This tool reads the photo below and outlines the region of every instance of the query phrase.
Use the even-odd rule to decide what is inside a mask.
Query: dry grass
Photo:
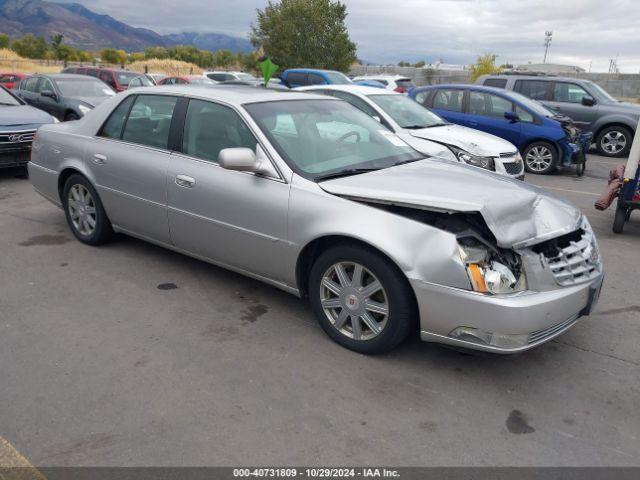
[[[202,74],[203,70],[196,65],[191,63],[169,59],[151,59],[130,63],[126,69],[136,72],[144,73],[146,65],[148,68],[148,73],[163,73],[170,76],[179,75],[188,75],[192,74],[197,75]]]
[[[62,66],[53,62],[25,59],[21,57],[11,50],[5,49],[0,49],[0,72],[43,73],[55,73],[60,72]]]

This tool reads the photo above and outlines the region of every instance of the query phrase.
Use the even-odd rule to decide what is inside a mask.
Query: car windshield
[[[4,89],[5,88],[0,87],[0,105],[7,106],[18,106],[22,104],[14,97],[14,96]]]
[[[135,78],[139,77],[140,75],[139,73],[131,72],[125,72],[117,71],[119,72],[115,72],[118,80],[118,83],[123,86],[128,86],[130,81]]]
[[[591,82],[585,82],[590,86],[591,90],[595,92],[597,98],[601,100],[604,100],[612,102],[618,102],[618,100],[613,97],[601,87],[595,83]]]
[[[403,95],[395,94],[375,94],[367,96],[386,113],[402,128],[413,129],[426,128],[436,126],[444,125],[448,122],[415,101]]]
[[[265,102],[246,105],[246,109],[279,153],[295,171],[303,176],[317,181],[334,176],[355,174],[364,171],[380,169],[425,158],[393,134],[382,127],[380,123],[345,102],[331,99],[321,100],[294,100]]]
[[[508,96],[513,100],[537,114],[541,115],[545,117],[553,117],[558,115],[558,113],[551,110],[540,103],[525,96],[521,94],[516,92],[510,91]]]
[[[83,79],[57,79],[56,83],[63,96],[68,97],[102,97],[115,95],[112,89],[104,83],[102,81],[82,78]]]
[[[347,76],[340,72],[326,71],[328,72],[324,72],[325,74],[328,78],[331,84],[349,84],[353,83]]]

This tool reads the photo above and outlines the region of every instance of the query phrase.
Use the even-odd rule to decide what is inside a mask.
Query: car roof
[[[589,79],[583,79],[571,77],[566,77],[551,75],[537,75],[515,74],[506,74],[490,74],[482,76],[483,79],[492,78],[497,78],[504,79],[513,78],[516,80],[530,80],[553,81],[559,81],[582,82],[589,82]]]
[[[391,79],[395,80],[406,79],[410,80],[412,79],[408,76],[404,76],[397,74],[393,75],[389,74],[368,74],[364,75],[359,75],[354,78],[365,79],[374,79],[378,78],[385,79]]]
[[[89,76],[77,74],[59,73],[57,74],[37,74],[37,75],[49,78],[55,80],[62,80],[66,79],[70,80],[89,81],[101,81],[96,78]]]
[[[161,85],[160,86],[136,88],[133,94],[149,94],[180,95],[218,100],[231,104],[238,105],[273,101],[296,100],[312,98],[325,100],[330,98],[325,95],[315,94],[311,94],[301,95],[299,91],[291,90],[284,90],[255,87],[236,85],[227,85],[219,87],[201,87],[193,85],[184,86],[178,85],[167,86]]]
[[[367,96],[370,95],[399,95],[401,94],[377,87],[351,84],[336,84],[334,85],[327,85],[307,86],[294,89],[300,91],[327,90],[345,91],[346,92],[355,93]]]

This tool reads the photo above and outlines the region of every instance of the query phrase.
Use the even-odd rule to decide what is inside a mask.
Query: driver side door
[[[218,165],[218,155],[221,149],[242,147],[256,150],[259,145],[251,130],[237,112],[228,106],[210,101],[190,99],[186,110],[178,152],[172,154],[167,177],[168,195],[168,216],[172,242],[182,250],[206,258],[216,263],[266,278],[281,280],[285,279],[286,265],[280,259],[285,258],[289,247],[286,240],[289,186],[282,178],[273,178],[246,172],[227,170]]]

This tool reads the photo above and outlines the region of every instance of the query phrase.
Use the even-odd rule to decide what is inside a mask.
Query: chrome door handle
[[[189,176],[185,175],[177,175],[175,178],[175,183],[179,186],[186,188],[193,188],[196,182],[195,179]]]
[[[99,154],[94,154],[93,158],[93,162],[98,165],[104,165],[106,162],[107,158],[105,155]]]

